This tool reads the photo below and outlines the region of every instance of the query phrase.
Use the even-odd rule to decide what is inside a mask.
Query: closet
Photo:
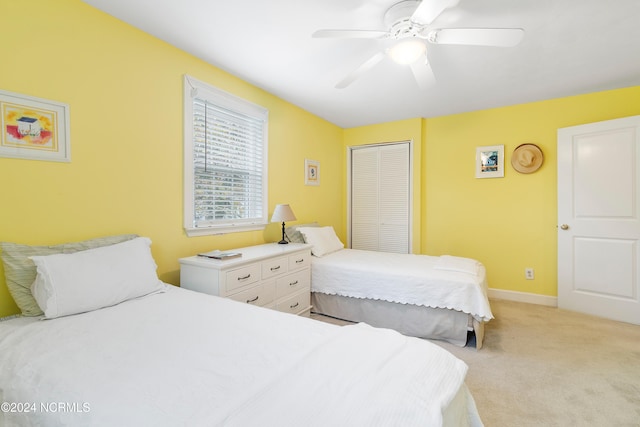
[[[351,147],[349,151],[349,242],[351,248],[358,249],[400,253],[410,253],[411,220],[410,222],[411,208],[412,143],[408,141]]]

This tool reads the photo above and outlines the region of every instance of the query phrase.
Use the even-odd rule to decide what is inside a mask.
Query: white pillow
[[[166,285],[158,279],[156,271],[157,266],[150,252],[151,239],[140,237],[121,243],[74,253],[31,257],[37,267],[37,276],[31,287],[32,294],[47,318],[52,318],[89,311],[114,305],[133,298],[164,290]]]
[[[333,227],[329,226],[323,227],[299,227],[298,230],[304,236],[305,242],[312,245],[311,253],[315,256],[320,257],[335,252],[344,248],[344,244],[339,239],[336,235]]]

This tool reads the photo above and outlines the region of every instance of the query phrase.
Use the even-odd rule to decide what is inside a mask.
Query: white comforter
[[[326,294],[379,300],[437,308],[447,308],[470,314],[478,321],[488,321],[493,318],[488,299],[485,267],[477,261],[467,258],[447,256],[438,257],[412,254],[400,254],[348,249],[343,249],[320,258],[312,257],[312,291]]]
[[[481,423],[464,382],[467,367],[463,362],[431,343],[363,325],[341,327],[172,287],[166,292],[128,301],[113,307],[51,320],[16,319],[0,323],[0,400],[3,404],[0,421],[2,426],[277,426],[415,426],[443,425],[443,415],[461,425]]]

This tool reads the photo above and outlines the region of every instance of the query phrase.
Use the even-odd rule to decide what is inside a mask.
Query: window
[[[184,151],[185,155],[184,226],[188,236],[216,234],[263,229],[267,222],[267,150],[268,110],[244,100],[185,75],[184,82]]]

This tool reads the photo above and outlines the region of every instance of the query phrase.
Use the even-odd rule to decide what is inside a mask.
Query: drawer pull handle
[[[297,280],[294,282],[292,282],[288,285],[293,286],[294,286],[298,284],[300,282]]]
[[[249,274],[243,277],[238,277],[237,279],[238,281],[245,280],[251,277],[251,274]]]
[[[253,299],[245,301],[248,303],[251,303],[257,301],[259,298],[259,296],[257,296]]]
[[[294,261],[298,264],[301,263],[305,262],[304,261],[304,258],[302,259]]]
[[[296,304],[290,306],[291,309],[293,309],[299,306],[299,302],[294,303]]]
[[[275,271],[280,269],[280,266],[276,266],[278,267],[271,267],[271,271]]]

